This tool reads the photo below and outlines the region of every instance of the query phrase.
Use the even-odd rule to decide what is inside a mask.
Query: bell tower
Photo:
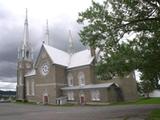
[[[33,54],[31,46],[29,39],[29,34],[28,23],[27,8],[26,11],[26,16],[24,26],[24,30],[23,39],[19,48],[18,49],[17,69],[17,93],[16,97],[17,95],[17,100],[23,100],[21,101],[25,100],[26,96],[25,98],[26,91],[25,84],[26,86],[25,81],[25,74],[32,69],[33,69]]]

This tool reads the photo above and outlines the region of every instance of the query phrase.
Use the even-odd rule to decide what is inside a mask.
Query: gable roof
[[[68,68],[72,68],[82,66],[91,64],[94,58],[94,57],[91,56],[90,51],[91,50],[85,50],[75,53],[71,55],[70,54],[66,52],[55,48],[50,46],[46,45],[43,44],[44,47],[49,56],[54,64],[63,65],[61,66],[66,66]]]
[[[74,54],[70,57],[70,62],[68,66],[68,68],[73,68],[74,67],[87,65],[91,64],[92,60],[93,62],[94,57],[91,56],[90,51],[91,50],[84,50],[79,52],[78,52]]]
[[[68,66],[69,62],[69,54],[68,53],[63,51],[50,46],[43,44],[44,47],[46,51],[51,59],[53,63],[58,64],[64,66]]]

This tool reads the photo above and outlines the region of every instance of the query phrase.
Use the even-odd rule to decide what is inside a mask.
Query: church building
[[[76,52],[73,51],[73,44],[72,39],[71,32],[69,32],[69,48],[68,52],[58,49],[49,45],[49,37],[48,22],[47,25],[47,29],[45,34],[46,38],[43,42],[37,58],[34,62],[33,55],[33,50],[31,46],[31,42],[29,40],[29,36],[28,23],[27,12],[26,17],[24,25],[24,37],[21,45],[18,50],[17,69],[17,100],[22,100],[22,101],[26,100],[30,102],[33,102],[45,104],[62,104],[69,103],[82,104],[98,102],[106,102],[111,103],[109,102],[136,100],[137,98],[137,90],[135,77],[134,73],[129,74],[129,75],[122,78],[116,77],[111,80],[101,83],[96,79],[95,68],[95,62],[98,57],[100,52],[98,50],[88,49]]]

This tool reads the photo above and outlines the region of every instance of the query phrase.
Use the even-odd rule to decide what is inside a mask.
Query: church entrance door
[[[81,90],[79,94],[79,100],[81,101],[79,101],[81,105],[84,105],[85,103],[85,96],[84,91]]]
[[[83,105],[85,104],[85,100],[84,96],[80,96],[80,104]]]
[[[44,96],[43,100],[43,104],[48,104],[48,96]]]

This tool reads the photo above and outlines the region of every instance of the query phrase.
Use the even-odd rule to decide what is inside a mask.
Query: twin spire
[[[28,47],[30,47],[29,39],[29,35],[28,22],[28,11],[26,7],[26,16],[24,26],[24,36],[22,45],[22,49],[24,49]],[[71,30],[69,30],[69,40],[68,38],[69,42],[68,50],[69,54],[73,55],[72,54],[74,53],[73,42],[73,38],[71,32]],[[43,41],[44,44],[49,45],[49,31],[48,24],[48,20],[46,20],[46,26],[45,33],[45,37]]]
[[[69,30],[69,37],[68,41],[69,39],[68,53],[72,55],[74,53],[73,42],[73,38],[71,32],[71,30]],[[46,20],[46,24],[45,37],[43,41],[44,44],[49,45],[49,31],[48,24],[48,20]]]
[[[71,32],[71,30],[69,30],[69,37],[68,41],[69,40],[68,52],[71,56],[74,52],[73,39]],[[46,24],[45,37],[43,41],[43,44],[49,45],[49,31],[48,24],[48,20],[46,20]]]
[[[29,47],[29,35],[28,22],[28,11],[26,7],[26,16],[24,24],[24,34],[23,38],[22,49],[25,49],[28,45]],[[45,37],[43,41],[44,44],[49,45],[49,33],[48,24],[48,20],[46,20],[46,24]]]

